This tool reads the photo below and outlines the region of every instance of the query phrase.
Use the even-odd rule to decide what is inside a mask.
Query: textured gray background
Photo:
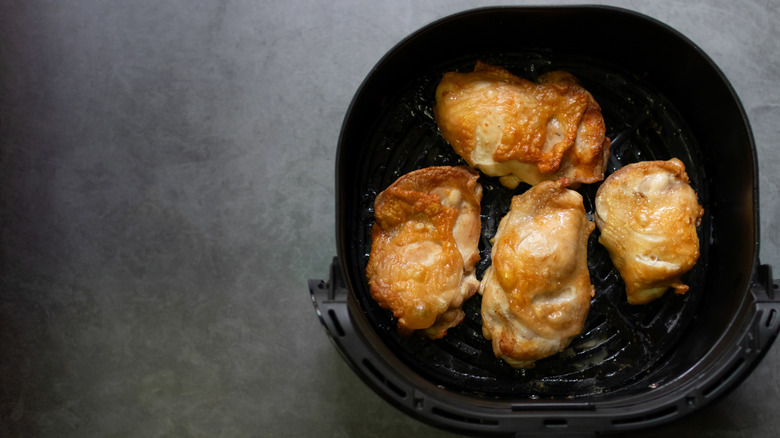
[[[306,279],[327,277],[331,257],[335,255],[334,181],[335,149],[342,119],[356,88],[378,59],[402,38],[438,17],[488,3],[473,1],[284,1],[250,0],[201,2],[145,0],[25,1],[0,0],[0,389],[0,436],[206,436],[451,436],[402,414],[362,384],[329,343],[312,309]],[[762,260],[780,270],[778,211],[780,116],[780,11],[775,1],[665,1],[611,2],[646,13],[677,28],[705,50],[723,70],[742,99],[755,134],[760,165]],[[732,437],[773,436],[780,427],[776,407],[780,401],[780,348],[776,344],[751,376],[724,400],[676,423],[640,435],[647,437],[675,436]]]

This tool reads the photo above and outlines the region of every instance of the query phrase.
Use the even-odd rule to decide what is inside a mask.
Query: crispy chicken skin
[[[700,222],[704,212],[697,199],[697,195],[691,186],[683,164],[680,160],[674,158],[668,161],[646,161],[627,165],[610,175],[598,189],[595,202],[596,210],[595,221],[601,233],[599,241],[608,250],[613,263],[625,282],[628,303],[633,304],[644,304],[659,298],[671,286],[678,295],[686,292],[690,288],[681,282],[681,277],[694,266],[699,257],[699,242],[696,229]]]
[[[522,181],[533,185],[545,180],[556,180],[565,176],[571,184],[594,183],[603,179],[611,141],[605,135],[605,126],[599,105],[572,74],[562,71],[553,71],[540,75],[538,84],[519,77],[500,67],[478,62],[471,73],[446,72],[436,89],[434,115],[443,138],[472,166],[491,176],[499,177],[502,184],[513,189]]]
[[[397,319],[399,334],[409,336],[417,329],[421,335],[434,339],[443,337],[448,329],[460,323],[464,316],[461,306],[480,287],[475,272],[475,265],[479,258],[478,243],[481,230],[480,207],[482,188],[477,181],[479,173],[465,166],[451,167],[442,166],[422,169],[404,175],[376,197],[372,233],[372,245],[366,272],[371,294],[381,307],[391,310]]]
[[[565,179],[560,181],[545,181],[514,197],[508,214],[502,218],[493,241],[492,254],[492,266],[486,270],[479,291],[483,296],[482,305],[483,335],[491,340],[495,355],[516,368],[532,368],[535,361],[555,354],[566,348],[573,337],[580,333],[590,308],[590,300],[595,292],[591,283],[587,263],[587,240],[595,225],[587,217],[580,194],[565,187],[569,183]]]

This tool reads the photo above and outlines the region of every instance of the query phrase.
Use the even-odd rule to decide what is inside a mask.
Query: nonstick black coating
[[[409,369],[439,387],[482,398],[601,399],[645,392],[680,380],[711,351],[730,348],[749,314],[749,289],[758,261],[755,149],[747,120],[736,96],[716,66],[682,35],[646,17],[611,8],[571,7],[563,8],[494,8],[467,12],[430,25],[401,42],[376,65],[356,95],[342,128],[337,159],[337,236],[340,260],[353,301],[352,316],[361,320]],[[622,281],[598,241],[598,229],[591,235],[588,249],[589,269],[596,292],[584,330],[563,353],[537,362],[535,369],[515,370],[496,358],[481,332],[480,297],[476,295],[463,306],[468,317],[441,340],[399,337],[393,317],[371,298],[365,277],[375,196],[404,173],[427,166],[464,164],[439,134],[432,112],[435,88],[444,71],[470,71],[477,60],[498,64],[530,80],[549,70],[561,69],[573,72],[601,105],[612,147],[608,173],[630,162],[677,157],[682,160],[706,213],[698,229],[702,253],[698,264],[683,279],[692,288],[682,297],[670,293],[646,306],[628,306]],[[527,186],[510,191],[488,176],[480,177],[483,188],[480,277],[490,262],[490,240],[513,195],[521,193]],[[597,183],[579,188],[591,219]]]
[[[494,357],[490,342],[483,337],[480,310],[481,297],[477,294],[463,306],[467,316],[461,325],[450,330],[444,339],[434,341],[417,337],[403,338],[398,335],[394,318],[371,298],[366,283],[356,292],[362,308],[383,339],[405,362],[435,383],[446,387],[494,395],[529,394],[540,396],[579,396],[602,392],[640,379],[672,350],[693,319],[702,292],[708,242],[709,218],[706,213],[699,230],[702,254],[701,262],[683,279],[693,287],[686,295],[676,296],[670,292],[649,306],[627,305],[622,280],[612,265],[606,250],[598,242],[598,230],[591,234],[588,246],[589,271],[596,291],[583,333],[562,353],[538,362],[533,369],[517,370]],[[608,137],[613,140],[608,173],[628,163],[644,160],[679,158],[686,164],[692,185],[699,195],[701,203],[708,212],[707,192],[699,149],[676,110],[654,90],[637,78],[587,59],[558,58],[550,54],[532,52],[481,56],[482,61],[501,65],[530,80],[547,71],[563,68],[577,76],[603,108]],[[432,115],[435,88],[443,72],[452,70],[469,71],[477,60],[467,59],[441,68],[412,82],[388,103],[360,161],[366,164],[357,176],[363,203],[358,213],[361,230],[354,234],[352,245],[363,250],[358,269],[364,273],[368,258],[375,196],[403,174],[428,166],[465,164],[441,136]],[[491,240],[513,197],[530,187],[523,185],[514,190],[505,189],[496,179],[482,175],[480,182],[484,189],[478,279],[490,264]],[[589,220],[593,218],[595,193],[598,183],[580,187]]]

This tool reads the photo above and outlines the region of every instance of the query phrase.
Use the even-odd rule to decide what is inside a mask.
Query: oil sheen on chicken
[[[600,107],[589,92],[584,89],[572,74],[562,71],[551,71],[540,76],[537,83],[516,76],[500,67],[478,62],[471,73],[447,72],[437,87],[434,115],[443,138],[448,141],[458,155],[487,175],[498,177],[503,185],[513,189],[522,181],[532,185],[544,180],[556,180],[565,176],[571,184],[592,183],[603,180],[611,140],[605,136],[605,126]]]
[[[492,247],[492,266],[486,270],[479,291],[483,296],[482,303],[483,335],[492,341],[494,353],[514,367],[523,368],[533,367],[535,361],[561,352],[583,328],[594,292],[587,265],[587,240],[595,225],[587,217],[580,194],[566,188],[568,180],[543,182],[512,199],[510,211],[500,222]]]
[[[697,229],[704,211],[698,202],[697,195],[691,186],[683,163],[675,158],[668,161],[646,161],[627,165],[610,175],[602,184],[597,192],[595,203],[596,209],[595,220],[601,233],[599,241],[609,252],[613,263],[624,280],[628,302],[632,304],[645,304],[662,296],[670,286],[679,294],[683,294],[690,288],[681,281],[681,277],[695,265],[700,253]]]
[[[443,166],[421,169],[404,175],[375,198],[375,223],[372,229],[372,245],[366,273],[372,297],[384,308],[391,310],[398,322],[399,333],[407,337],[417,330],[421,335],[435,339],[444,336],[449,328],[456,326],[464,317],[461,305],[475,293],[479,285],[475,272],[475,264],[479,260],[478,243],[481,230],[480,207],[482,188],[477,182],[478,173],[464,166],[452,167]]]

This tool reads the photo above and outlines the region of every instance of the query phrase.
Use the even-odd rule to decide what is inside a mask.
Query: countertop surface
[[[0,399],[0,437],[169,436],[228,437],[238,436],[437,437],[456,436],[405,415],[372,391],[353,373],[326,337],[312,305],[306,280],[327,278],[332,257],[336,255],[334,181],[336,150],[341,124],[354,93],[376,62],[401,39],[428,23],[449,14],[481,6],[528,2],[432,1],[227,1],[200,2],[143,0],[124,2],[93,0],[70,2],[0,0]],[[756,140],[759,168],[762,262],[779,269],[780,155],[780,3],[773,1],[663,1],[606,2],[646,14],[674,27],[700,46],[721,68],[742,101]],[[631,436],[768,437],[780,430],[780,346],[774,345],[748,378],[729,395],[680,420]],[[537,5],[582,3],[537,1]]]

